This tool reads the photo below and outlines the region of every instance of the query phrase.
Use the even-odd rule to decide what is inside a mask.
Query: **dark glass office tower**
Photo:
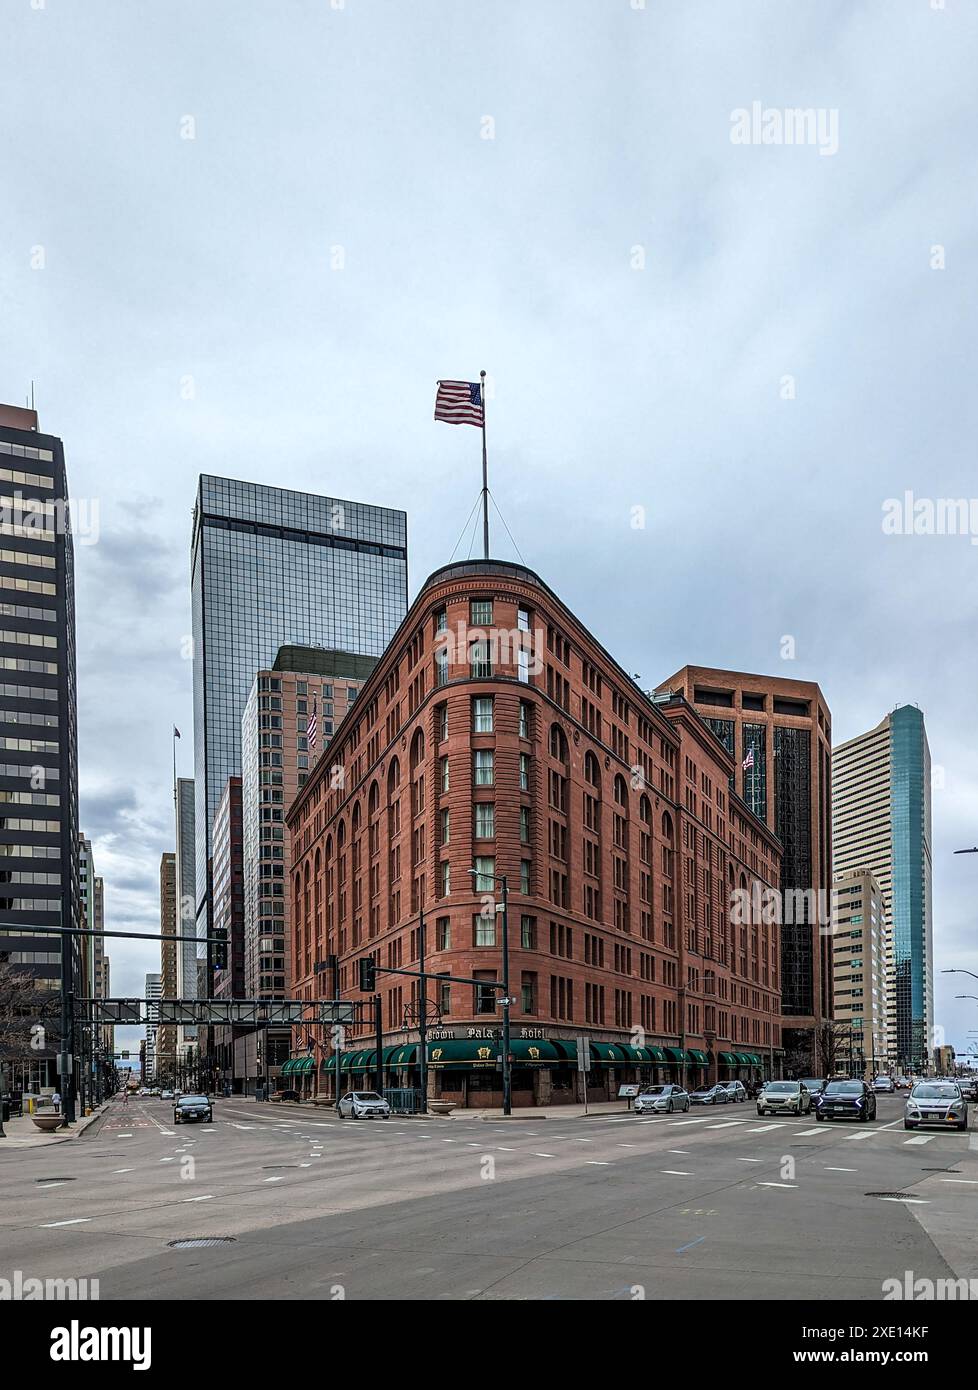
[[[196,884],[198,935],[205,934],[206,917],[201,912],[209,897],[208,872],[214,816],[229,777],[241,775],[241,718],[257,671],[271,667],[280,647],[291,642],[380,657],[407,610],[406,512],[202,474],[194,514],[192,552],[196,817]]]
[[[73,547],[62,440],[39,432],[37,414],[32,410],[0,405],[0,959],[36,977],[39,987],[51,996],[52,1011],[44,1016],[43,1046],[36,1047],[29,1036],[4,1059],[7,1086],[14,1089],[61,1087],[69,1114],[74,1104],[74,1080],[56,1075],[60,1030],[59,1000],[63,970],[69,972],[77,990],[84,981],[84,938],[62,938],[30,931],[37,926],[81,926],[79,875]]]

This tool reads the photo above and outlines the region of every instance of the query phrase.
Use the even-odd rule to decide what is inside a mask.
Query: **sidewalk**
[[[27,1148],[42,1148],[70,1142],[84,1133],[86,1129],[102,1116],[108,1107],[108,1102],[95,1109],[92,1115],[79,1119],[66,1130],[60,1129],[48,1134],[37,1129],[30,1115],[12,1117],[3,1124],[6,1138],[0,1139],[0,1153]]]

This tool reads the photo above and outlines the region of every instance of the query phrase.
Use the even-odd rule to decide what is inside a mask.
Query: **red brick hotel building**
[[[733,758],[682,696],[648,697],[533,571],[504,561],[475,561],[446,566],[431,576],[288,814],[292,843],[292,974],[296,995],[313,1001],[331,992],[326,958],[337,955],[341,996],[359,1000],[356,959],[369,953],[382,968],[417,970],[422,920],[428,970],[485,981],[501,978],[499,918],[482,907],[499,874],[508,878],[514,1105],[552,1104],[581,1098],[583,1081],[576,1072],[577,1038],[587,1038],[592,1061],[587,1096],[605,1100],[624,1082],[778,1074],[781,1047],[779,944],[776,925],[740,925],[730,917],[731,891],[779,885],[781,843],[733,791]],[[496,990],[431,980],[427,987],[429,1026],[430,1093],[473,1107],[501,1103],[500,1016]],[[418,1084],[418,980],[379,972],[384,1008],[383,1085]],[[341,1059],[344,1087],[378,1083],[372,1024],[348,1030]],[[323,1068],[301,1078],[306,1088],[329,1091],[332,1075]]]

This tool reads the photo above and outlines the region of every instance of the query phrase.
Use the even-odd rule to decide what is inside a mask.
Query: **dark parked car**
[[[866,1083],[860,1080],[847,1079],[827,1081],[824,1090],[815,1098],[816,1120],[849,1118],[864,1121],[876,1118],[876,1095]]]

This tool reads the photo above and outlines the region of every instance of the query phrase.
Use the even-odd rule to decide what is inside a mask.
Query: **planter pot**
[[[429,1113],[437,1115],[448,1115],[457,1106],[457,1102],[451,1102],[435,1100],[429,1102],[428,1109]]]
[[[53,1132],[61,1126],[63,1117],[59,1114],[37,1114],[32,1117],[34,1125],[39,1129],[45,1132]]]

